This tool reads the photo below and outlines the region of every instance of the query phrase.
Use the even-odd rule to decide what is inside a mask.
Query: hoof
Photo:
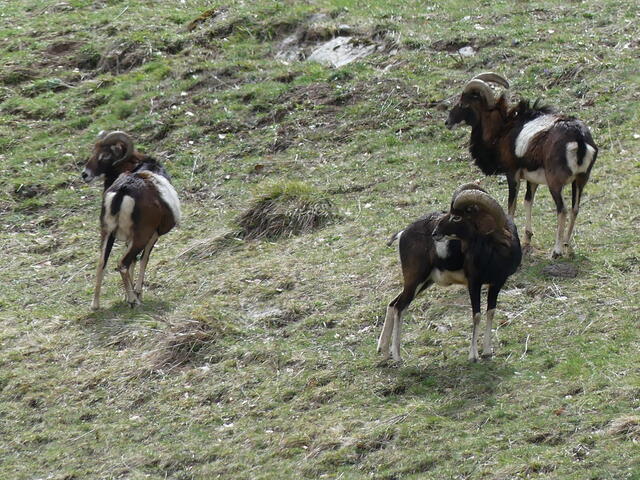
[[[559,252],[553,251],[551,255],[551,259],[556,259],[562,257],[562,252]]]
[[[485,353],[483,352],[481,356],[481,358],[485,360],[489,360],[493,357],[493,353]]]

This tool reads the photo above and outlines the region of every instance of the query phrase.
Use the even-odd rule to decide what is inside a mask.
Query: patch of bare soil
[[[147,62],[154,54],[153,50],[150,45],[145,45],[137,42],[125,41],[120,41],[108,48],[102,55],[97,65],[97,71],[100,73],[109,73],[116,74],[125,73]]]
[[[547,266],[543,268],[542,273],[547,276],[557,277],[564,278],[574,278],[578,275],[578,271],[576,267],[572,264],[568,263],[555,263]]]
[[[430,47],[432,50],[451,53],[456,53],[466,47],[471,47],[476,53],[483,48],[496,45],[502,42],[505,38],[498,36],[493,37],[485,38],[472,37],[466,38],[442,39],[431,43]]]
[[[48,46],[45,50],[46,54],[56,56],[66,55],[76,50],[80,44],[79,42],[75,41],[58,41],[60,42],[55,42]]]

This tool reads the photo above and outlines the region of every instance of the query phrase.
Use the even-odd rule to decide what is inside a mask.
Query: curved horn
[[[509,82],[505,78],[498,74],[493,72],[483,72],[472,78],[475,80],[481,80],[485,82],[490,82],[495,83],[507,89],[510,87]]]
[[[485,192],[473,189],[461,192],[453,202],[452,208],[458,210],[462,210],[471,205],[476,205],[492,216],[491,217],[495,220],[498,231],[505,227],[507,220],[506,214],[498,202]]]
[[[486,191],[482,187],[475,183],[470,182],[462,185],[457,188],[454,192],[451,199],[451,206],[453,209],[453,205],[455,200],[460,193],[466,190],[476,190],[481,191],[486,193]]]
[[[462,93],[463,95],[472,92],[476,92],[482,96],[490,109],[495,105],[495,98],[492,90],[483,80],[473,79],[466,84]]]
[[[128,159],[132,154],[134,150],[133,141],[131,137],[126,133],[122,131],[114,131],[109,133],[101,140],[102,144],[109,145],[113,144],[119,141],[125,144],[126,148],[125,153],[122,157],[114,162],[114,164],[121,162]]]

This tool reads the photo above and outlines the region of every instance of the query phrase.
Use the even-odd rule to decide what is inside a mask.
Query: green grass
[[[638,479],[640,377],[638,208],[640,115],[637,5],[629,0],[582,2],[402,2],[319,0],[308,2],[210,2],[86,1],[50,2],[0,1],[0,282],[0,478],[103,479],[316,478],[373,479]],[[404,365],[381,365],[374,351],[386,305],[401,287],[397,252],[384,246],[389,236],[422,214],[445,208],[454,187],[477,178],[505,205],[506,181],[482,176],[467,158],[468,129],[447,131],[439,103],[454,100],[473,73],[496,70],[511,80],[513,97],[537,98],[587,122],[601,150],[577,221],[573,280],[544,275],[555,232],[554,207],[543,187],[534,206],[534,249],[499,297],[494,359],[476,364],[466,362],[471,326],[469,302],[465,290],[433,288],[411,306],[403,336]],[[103,289],[101,312],[90,312],[98,247],[99,185],[85,186],[79,175],[98,131],[118,128],[132,133],[140,150],[160,158],[171,174],[183,204],[184,224],[160,240],[149,265],[143,306],[132,311],[125,305],[114,256]],[[247,240],[237,235],[237,220],[263,196],[323,203],[338,215],[319,229],[278,238]],[[301,27],[312,37],[336,31],[349,24],[355,38],[382,46],[372,56],[338,69],[275,58],[281,42]],[[454,52],[467,44],[478,50],[474,57],[462,58]],[[314,13],[324,15],[316,28],[302,27]],[[188,25],[210,8],[216,12],[189,29]],[[521,205],[516,222],[523,229]]]

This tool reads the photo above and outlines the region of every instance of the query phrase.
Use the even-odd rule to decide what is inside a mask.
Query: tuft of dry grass
[[[193,242],[183,251],[178,256],[179,259],[192,260],[204,260],[213,256],[226,249],[239,247],[243,242],[241,238],[238,238],[237,232],[227,232],[222,234],[209,237],[203,239],[199,239]]]
[[[230,327],[224,321],[214,322],[200,318],[187,318],[171,323],[168,331],[164,332],[158,341],[156,347],[146,355],[147,365],[144,369],[149,372],[167,372],[184,365],[194,362],[201,351],[208,350],[220,338],[231,331]]]
[[[606,430],[606,434],[613,436],[622,436],[632,438],[636,438],[640,437],[640,416],[634,415],[626,415],[613,420]]]
[[[267,238],[272,239],[310,232],[328,224],[337,217],[336,209],[332,202],[317,191],[307,185],[300,182],[283,182],[270,185],[267,191],[258,196],[254,201],[253,205],[238,218],[240,229],[238,236],[247,239],[256,239]]]

